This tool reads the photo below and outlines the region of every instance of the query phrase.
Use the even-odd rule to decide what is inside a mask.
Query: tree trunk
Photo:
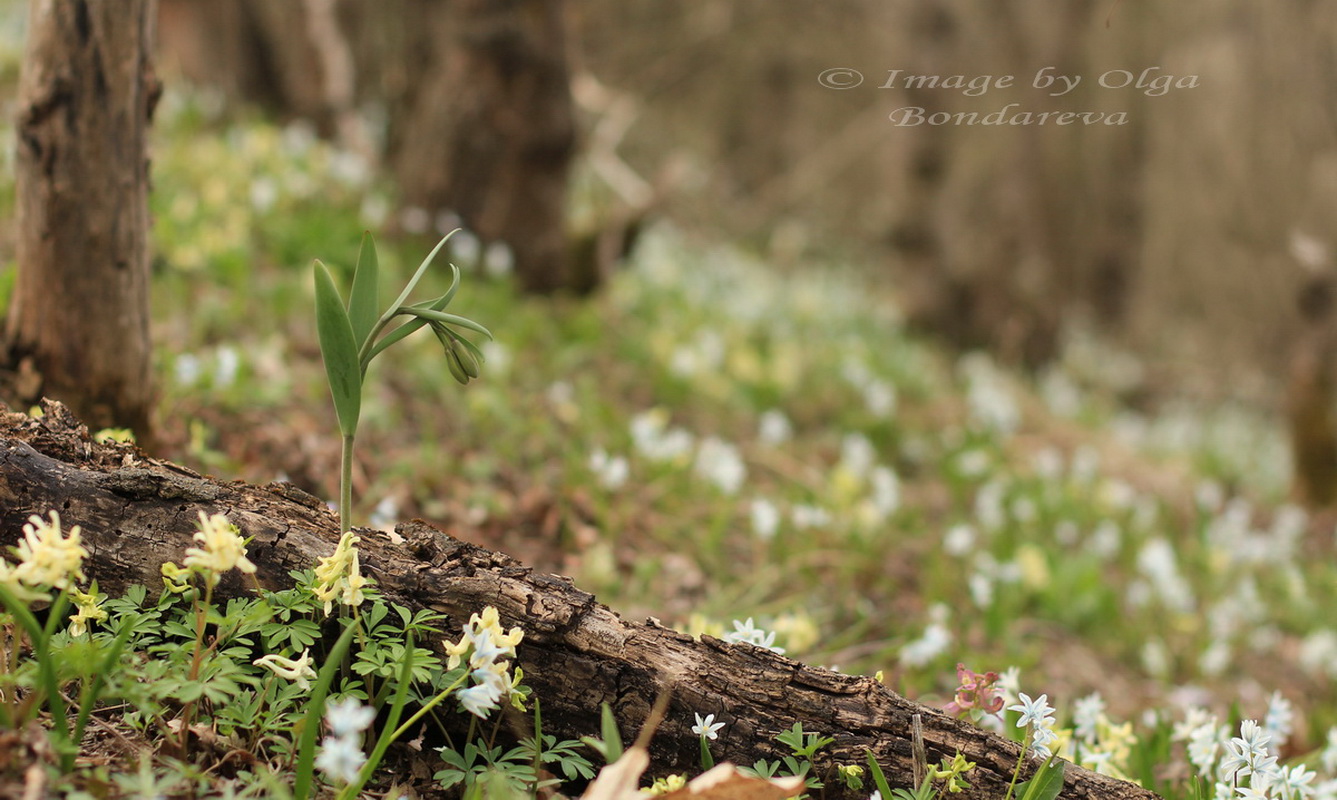
[[[385,159],[398,181],[403,205],[426,210],[429,220],[454,214],[485,242],[506,244],[522,287],[530,292],[589,291],[590,275],[569,265],[565,220],[568,170],[576,147],[563,3],[556,0],[459,0],[450,4],[428,0],[327,0],[287,3],[258,0],[206,3],[195,0],[163,0],[164,56],[192,80],[221,88],[228,96],[260,104],[276,114],[312,120],[325,136],[343,132],[356,114],[355,103],[370,101],[385,110],[387,126]],[[356,86],[332,79],[345,71],[331,68],[347,60],[356,68]],[[312,25],[324,11],[340,24]],[[362,143],[340,134],[345,143],[363,151]]]
[[[431,65],[403,129],[401,146],[395,157],[395,168],[404,202],[434,212],[454,212],[486,242],[505,242],[514,256],[514,267],[524,290],[546,294],[572,285],[566,260],[565,209],[568,170],[574,149],[574,118],[570,91],[562,3],[550,0],[461,0],[439,17],[438,40],[450,42]]]
[[[147,438],[152,395],[150,376],[149,295],[148,133],[159,86],[151,62],[154,21],[154,0],[106,3],[83,0],[33,0],[30,6],[26,53],[19,88],[17,183],[18,275],[6,328],[8,361],[18,370],[17,400],[28,404],[44,394],[64,400],[94,427],[126,426]]]
[[[650,745],[654,774],[695,771],[699,756],[698,737],[690,731],[695,713],[712,714],[727,725],[711,748],[717,759],[746,764],[787,755],[773,738],[799,721],[806,730],[836,737],[833,744],[818,753],[817,775],[826,778],[828,798],[866,797],[843,789],[834,778],[834,764],[863,764],[866,750],[874,752],[896,787],[912,781],[911,730],[913,716],[921,714],[929,761],[960,752],[978,765],[961,800],[1002,797],[1019,753],[1015,744],[897,695],[874,680],[811,667],[754,646],[690,637],[657,624],[626,622],[566,578],[537,573],[505,555],[463,543],[419,521],[400,525],[393,539],[379,532],[360,530],[362,563],[388,599],[414,609],[429,608],[448,614],[452,626],[486,605],[497,606],[505,626],[520,625],[526,633],[517,658],[542,704],[544,731],[568,739],[598,732],[600,703],[610,703],[626,737],[635,736],[659,694],[671,694],[668,716]],[[169,463],[147,459],[128,445],[94,445],[83,427],[59,404],[49,403],[41,420],[18,414],[0,414],[0,540],[13,540],[26,516],[59,508],[64,523],[82,525],[85,546],[94,554],[86,572],[114,596],[132,584],[158,585],[161,561],[179,561],[189,545],[197,512],[226,513],[251,540],[250,551],[261,584],[275,589],[289,584],[288,573],[330,553],[338,537],[336,520],[321,501],[285,485],[223,484]],[[1069,766],[1063,798],[1155,798],[1138,787]],[[245,591],[233,572],[215,591],[219,601]]]

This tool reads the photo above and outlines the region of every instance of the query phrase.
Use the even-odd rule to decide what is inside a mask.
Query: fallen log
[[[567,738],[598,734],[601,702],[613,707],[625,737],[634,737],[660,694],[671,694],[670,710],[651,743],[652,774],[698,771],[699,739],[691,730],[696,712],[726,724],[711,749],[716,759],[743,764],[790,755],[773,737],[801,721],[805,730],[835,738],[816,758],[817,775],[826,779],[826,798],[865,797],[872,789],[852,793],[834,780],[834,764],[864,764],[867,750],[880,761],[894,788],[913,783],[912,723],[919,714],[929,763],[960,753],[978,764],[961,799],[1003,798],[1019,754],[1016,744],[894,693],[872,678],[846,675],[806,665],[755,646],[689,636],[649,621],[627,622],[564,577],[538,573],[506,555],[464,543],[420,521],[398,525],[395,536],[362,529],[361,563],[388,599],[414,609],[429,608],[447,614],[457,636],[460,622],[486,605],[496,606],[505,626],[519,625],[526,633],[517,658],[543,707],[544,732]],[[94,443],[85,428],[60,404],[45,402],[43,418],[0,411],[0,543],[13,544],[28,516],[58,509],[67,525],[79,524],[91,556],[85,571],[113,596],[136,584],[159,586],[161,562],[179,561],[192,540],[198,512],[225,513],[251,539],[250,554],[262,586],[281,589],[289,584],[288,570],[307,567],[331,553],[338,538],[337,520],[322,501],[285,483],[262,486],[221,482],[172,463],[148,458],[130,445]],[[1153,792],[1069,765],[1061,798],[1150,800]],[[247,591],[233,571],[214,592],[216,597],[237,596]]]

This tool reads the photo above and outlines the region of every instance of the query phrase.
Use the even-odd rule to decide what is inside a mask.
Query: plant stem
[[[1005,796],[1005,800],[1011,800],[1019,776],[1020,770],[1029,746],[1031,737],[1028,729],[1025,739],[1022,744],[1022,747],[1014,773]]]
[[[341,535],[349,532],[351,528],[352,482],[352,474],[354,439],[354,435],[350,434],[343,437],[340,482],[339,518]]]

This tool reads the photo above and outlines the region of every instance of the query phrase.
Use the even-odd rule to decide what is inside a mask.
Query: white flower
[[[883,466],[878,466],[873,469],[871,476],[873,506],[880,517],[885,518],[895,513],[900,506],[900,483],[897,474],[890,468]]]
[[[1037,727],[1052,725],[1054,709],[1047,704],[1047,694],[1043,694],[1033,700],[1025,693],[1019,693],[1020,704],[1009,706],[1007,710],[1020,712],[1021,716],[1015,727],[1025,727],[1034,723]]]
[[[1279,691],[1273,693],[1269,700],[1269,705],[1264,724],[1266,729],[1272,738],[1270,749],[1274,753],[1279,751],[1289,737],[1293,729],[1294,713],[1292,705]]]
[[[486,718],[489,712],[497,708],[501,695],[494,686],[489,683],[480,683],[456,693],[457,700],[464,710],[480,718]]]
[[[366,730],[372,723],[376,715],[375,709],[361,704],[357,698],[350,696],[340,701],[327,704],[325,710],[325,722],[336,737],[352,736]]]
[[[744,622],[733,620],[734,631],[726,634],[722,637],[723,641],[734,643],[745,643],[770,650],[779,654],[784,654],[785,649],[774,645],[776,633],[763,630],[755,627],[752,616]]]
[[[1193,731],[1188,740],[1188,753],[1190,761],[1197,769],[1200,776],[1209,777],[1215,767],[1222,740],[1225,736],[1226,726],[1218,726],[1213,721],[1203,725]]]
[[[949,629],[941,622],[931,622],[920,637],[905,644],[899,651],[899,659],[905,665],[915,667],[926,665],[946,652],[952,642],[952,635]]]
[[[1323,768],[1329,774],[1337,773],[1337,726],[1330,727],[1326,735],[1326,743],[1320,757],[1320,761]]]
[[[780,521],[780,512],[772,502],[762,498],[758,498],[751,501],[750,508],[750,516],[753,533],[761,540],[766,541],[773,539],[778,529]]]
[[[724,723],[720,722],[718,723],[714,722],[715,715],[711,714],[707,715],[703,718],[700,714],[694,714],[696,723],[691,729],[693,733],[699,736],[703,736],[710,740],[716,740],[718,737],[718,731],[724,727]]]
[[[1032,752],[1037,758],[1046,759],[1052,756],[1051,745],[1058,740],[1058,735],[1049,725],[1038,725],[1033,728],[1031,747]]]
[[[1309,770],[1301,763],[1280,768],[1273,785],[1280,789],[1281,796],[1287,800],[1302,800],[1313,795],[1315,788],[1310,785],[1317,775],[1315,771]]]
[[[967,555],[974,545],[976,536],[973,527],[966,523],[958,523],[950,528],[943,537],[943,549],[949,555],[960,557]]]
[[[595,475],[600,485],[609,490],[618,490],[624,486],[629,476],[629,466],[626,458],[619,456],[611,456],[602,449],[596,449],[591,452],[588,463],[590,469]]]
[[[849,433],[842,439],[840,464],[855,476],[863,477],[867,475],[875,462],[876,458],[876,451],[870,440],[861,433]]]
[[[759,438],[763,443],[773,446],[786,442],[792,437],[793,431],[792,425],[787,417],[782,411],[771,409],[762,414],[759,421]]]
[[[1099,720],[1105,710],[1106,705],[1099,692],[1091,694],[1076,701],[1074,711],[1074,726],[1075,732],[1078,737],[1087,741],[1094,741],[1096,737],[1096,731]]]
[[[805,504],[796,504],[791,510],[791,519],[795,528],[804,529],[829,525],[832,521],[831,515],[826,509],[816,506]]]
[[[345,783],[353,783],[367,758],[353,736],[328,736],[323,739],[321,751],[315,762],[316,766],[325,773]]]
[[[735,494],[741,487],[746,477],[746,468],[738,451],[734,446],[715,437],[708,437],[701,442],[697,454],[694,467],[697,474],[705,478],[727,494]]]

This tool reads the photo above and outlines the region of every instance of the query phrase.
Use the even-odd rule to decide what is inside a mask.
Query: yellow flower
[[[189,589],[189,582],[190,571],[170,562],[164,562],[160,570],[166,590],[174,594],[181,594]]]
[[[257,567],[246,558],[246,546],[238,528],[229,522],[226,516],[217,514],[210,516],[200,511],[200,531],[194,535],[194,539],[202,543],[204,548],[188,548],[183,562],[186,568],[204,573],[207,584],[212,587],[217,584],[222,573],[235,568],[244,573],[254,573]]]
[[[91,621],[105,621],[108,617],[107,612],[100,607],[100,602],[97,592],[97,586],[95,581],[87,593],[74,588],[71,593],[78,612],[71,620],[68,631],[71,636],[76,637],[83,635],[87,630],[87,624]]]
[[[254,661],[254,665],[266,667],[277,675],[294,682],[304,691],[310,688],[309,680],[318,677],[312,666],[308,647],[297,660],[274,655],[268,655]]]
[[[68,537],[62,535],[60,519],[57,511],[50,511],[50,522],[42,520],[39,516],[33,515],[24,527],[24,536],[15,551],[20,563],[13,571],[12,578],[30,586],[49,586],[65,590],[72,586],[70,578],[85,579],[81,564],[88,555],[88,551],[80,545],[80,527],[76,525],[70,529]]]
[[[359,555],[355,546],[361,539],[350,531],[342,536],[333,555],[320,559],[315,570],[316,583],[312,590],[315,597],[324,603],[324,612],[327,616],[331,613],[336,597],[345,605],[356,607],[364,601],[363,589],[370,581],[360,573]]]

